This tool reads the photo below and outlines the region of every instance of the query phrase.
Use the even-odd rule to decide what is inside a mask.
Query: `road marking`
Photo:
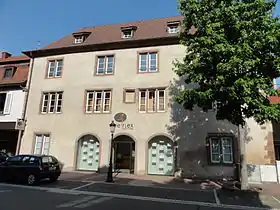
[[[60,208],[72,207],[78,204],[80,204],[88,201],[91,200],[97,196],[87,196],[89,197],[84,197],[80,199],[65,203],[59,205],[55,207]]]
[[[272,197],[273,199],[279,203],[280,203],[280,200],[277,198],[273,196]]]
[[[87,186],[89,186],[95,183],[96,182],[91,182],[86,184],[85,184],[75,188],[70,189],[73,190],[77,190],[83,188]]]
[[[234,209],[241,209],[246,210],[244,209],[261,210],[266,210],[269,208],[254,207],[235,205],[221,204],[219,205],[215,203],[204,202],[194,201],[181,200],[150,197],[135,196],[122,194],[105,193],[97,192],[93,192],[77,190],[76,192],[80,194],[92,196],[99,196],[116,198],[125,199],[137,200],[148,201],[158,202],[165,203],[169,203],[185,205],[193,205],[211,207],[221,208]],[[57,188],[40,187],[34,186],[30,186],[18,185],[10,184],[0,183],[0,186],[11,187],[22,188],[26,189],[39,190],[50,192],[53,190],[57,190]],[[67,195],[67,190],[71,193],[76,190],[69,190],[63,189],[63,190]]]
[[[213,189],[214,197],[217,204],[220,205],[221,203],[219,198],[218,197],[216,189]]]
[[[89,202],[85,203],[75,206],[75,208],[85,208],[91,206],[91,205],[100,203],[104,202],[108,200],[110,200],[113,198],[111,197],[101,197],[95,200],[87,201]]]

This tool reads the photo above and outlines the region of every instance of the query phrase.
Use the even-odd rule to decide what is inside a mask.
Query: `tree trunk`
[[[241,189],[243,190],[248,189],[248,176],[247,165],[246,152],[245,135],[244,128],[241,126],[238,127],[239,139],[240,156],[241,178]]]

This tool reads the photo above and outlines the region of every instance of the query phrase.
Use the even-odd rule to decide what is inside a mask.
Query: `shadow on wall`
[[[234,158],[236,163],[239,158],[238,155],[238,128],[227,121],[217,121],[213,110],[209,110],[208,112],[203,112],[200,108],[196,107],[191,111],[184,109],[182,105],[178,104],[173,101],[170,101],[171,113],[170,125],[166,125],[168,132],[177,142],[178,147],[177,154],[177,164],[176,168],[182,168],[186,177],[199,178],[231,178],[236,176],[235,165],[225,166],[221,164],[215,165],[211,165],[209,160],[210,156],[208,150],[210,150],[209,145],[206,140],[208,134],[222,134],[222,133],[234,135]],[[190,89],[194,87],[194,85],[186,85],[183,78],[179,80],[173,80],[170,85],[170,95],[174,96],[178,92],[178,88],[182,87]],[[249,129],[246,125],[244,132],[246,142],[253,140],[248,135]]]

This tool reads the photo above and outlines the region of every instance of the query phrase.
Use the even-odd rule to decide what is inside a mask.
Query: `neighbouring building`
[[[57,156],[64,164],[64,170],[71,170],[102,171],[108,166],[111,140],[109,127],[109,123],[114,119],[117,125],[112,144],[113,148],[114,166],[131,173],[141,174],[172,175],[177,168],[183,168],[186,176],[209,177],[230,177],[235,175],[235,165],[238,159],[237,127],[225,121],[215,121],[214,110],[205,113],[198,108],[192,112],[184,110],[180,105],[173,103],[171,95],[178,85],[183,85],[183,81],[178,78],[172,70],[175,59],[182,59],[186,51],[185,47],[179,44],[178,33],[180,26],[181,17],[170,17],[150,20],[83,28],[41,49],[23,52],[32,59],[33,65],[30,69],[32,73],[29,89],[29,93],[26,116],[27,122],[21,145],[21,153],[50,154]],[[275,162],[273,144],[272,127],[271,122],[261,126],[249,118],[245,130],[245,137],[247,148],[247,158],[249,163],[268,164]],[[191,28],[190,33],[195,31]]]
[[[30,59],[26,56],[13,56],[7,52],[2,52],[0,59],[0,150],[4,150],[13,154],[16,154],[17,144],[19,137],[18,123],[22,119],[24,103],[25,99],[25,88],[27,80],[29,68],[29,63]]]

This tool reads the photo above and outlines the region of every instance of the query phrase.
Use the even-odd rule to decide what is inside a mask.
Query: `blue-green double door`
[[[99,142],[95,137],[90,135],[86,135],[79,140],[78,145],[77,167],[78,170],[95,171],[97,171],[99,166]]]
[[[158,138],[153,139],[149,142],[148,161],[148,174],[155,175],[166,175],[170,176],[173,175],[174,167],[174,158],[173,143],[171,140],[164,137],[160,138],[161,137],[156,137]]]

